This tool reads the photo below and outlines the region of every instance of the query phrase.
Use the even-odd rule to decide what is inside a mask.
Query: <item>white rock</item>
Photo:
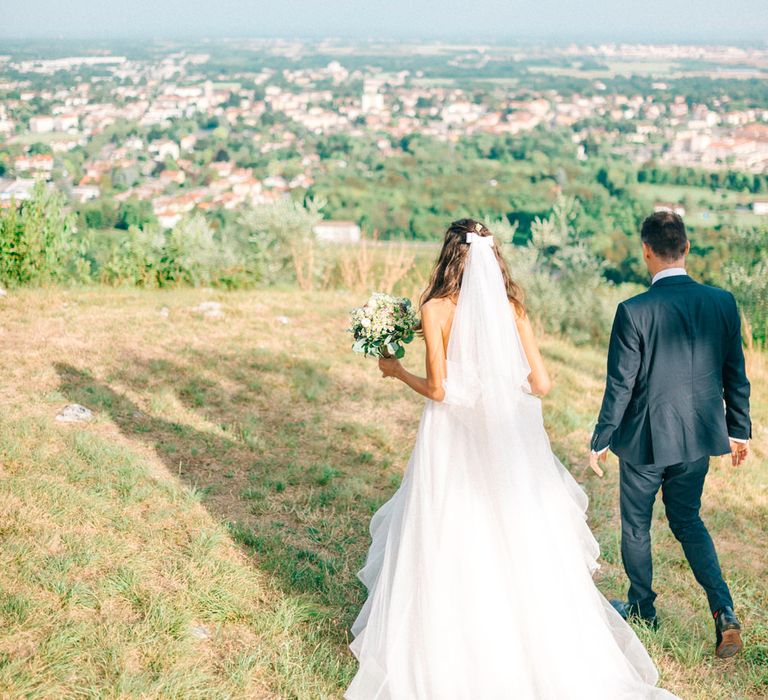
[[[7,296],[7,291],[1,287],[0,288],[0,298]]]
[[[216,301],[205,301],[192,308],[192,311],[204,313],[204,312],[212,310],[221,310],[221,303]]]
[[[159,312],[160,316],[164,318],[168,318],[170,313],[169,307],[163,306],[160,310]]]
[[[56,420],[62,422],[88,422],[92,420],[94,416],[93,412],[89,409],[79,404],[69,404],[60,411],[56,417]]]
[[[201,640],[206,640],[210,639],[211,635],[210,630],[206,627],[202,625],[192,625],[189,630],[190,636],[196,639]]]
[[[290,323],[290,319],[286,316],[277,316],[276,319],[280,324],[286,325]]]
[[[221,303],[214,301],[205,301],[194,307],[191,310],[196,313],[201,313],[207,318],[220,318],[224,317]]]

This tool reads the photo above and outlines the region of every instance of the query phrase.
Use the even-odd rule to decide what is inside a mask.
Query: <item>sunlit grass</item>
[[[356,668],[347,648],[349,627],[365,595],[355,576],[368,546],[368,518],[398,485],[414,436],[423,401],[397,383],[381,380],[373,362],[350,354],[345,312],[362,299],[342,293],[99,290],[18,292],[0,301],[2,381],[0,401],[0,697],[338,698]],[[661,669],[664,685],[687,699],[760,698],[768,694],[768,629],[764,543],[768,532],[768,496],[765,473],[766,364],[762,355],[749,358],[755,395],[755,455],[741,472],[715,460],[708,480],[705,509],[745,627],[745,655],[727,665],[712,658],[713,632],[705,601],[659,511],[655,531],[661,631],[639,631]],[[557,385],[544,407],[554,449],[591,493],[590,521],[604,549],[599,584],[607,595],[621,595],[625,585],[619,554],[616,464],[600,482],[584,472],[584,451],[601,396],[603,351],[548,338],[543,345]],[[81,402],[97,413],[92,424],[63,426],[52,419],[69,402]],[[224,319],[205,319],[190,309],[208,297],[223,302]],[[415,342],[405,360],[412,369],[421,366],[421,350]]]

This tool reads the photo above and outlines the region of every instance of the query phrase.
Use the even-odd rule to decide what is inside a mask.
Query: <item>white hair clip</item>
[[[492,235],[482,236],[472,231],[468,231],[466,237],[466,242],[470,244],[477,242],[483,243],[490,247],[494,246],[494,239]]]

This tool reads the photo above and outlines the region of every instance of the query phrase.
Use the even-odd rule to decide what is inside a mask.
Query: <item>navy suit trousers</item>
[[[682,547],[696,580],[705,590],[710,608],[713,612],[724,606],[733,606],[731,595],[722,575],[720,566],[712,539],[700,516],[701,498],[705,479],[709,466],[709,456],[695,461],[667,466],[647,465],[635,466],[622,460],[620,464],[620,499],[622,530],[621,550],[624,566],[630,582],[628,601],[642,616],[653,617],[656,611],[654,605],[656,594],[652,587],[653,574],[650,531],[653,507],[657,493],[661,490],[670,528]]]

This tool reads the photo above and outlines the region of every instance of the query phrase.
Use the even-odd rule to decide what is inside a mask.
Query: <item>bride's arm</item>
[[[525,354],[531,369],[528,379],[533,395],[544,396],[552,389],[552,383],[536,341],[530,321],[526,313],[521,316],[516,313],[515,320]]]
[[[445,395],[443,384],[446,374],[446,362],[440,320],[433,307],[427,304],[422,307],[422,328],[426,346],[426,378],[417,376],[405,369],[397,359],[379,359],[379,366],[384,377],[395,377],[403,382],[416,392],[434,401],[442,401]]]

